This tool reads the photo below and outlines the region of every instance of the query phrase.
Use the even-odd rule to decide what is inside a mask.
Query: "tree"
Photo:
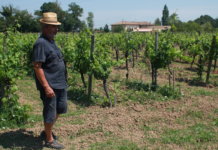
[[[175,25],[179,23],[180,21],[177,13],[174,13],[170,15],[169,20],[169,25]]]
[[[16,19],[17,17],[17,20],[20,26],[18,29],[18,31],[23,32],[38,32],[39,30],[39,24],[37,20],[30,14],[29,14],[27,10],[16,10],[15,17]]]
[[[103,27],[100,27],[99,30],[101,32],[105,31],[104,30]],[[97,28],[97,30],[98,30],[98,29]]]
[[[5,27],[4,28],[5,25],[3,17],[0,17],[0,32],[2,32]]]
[[[125,30],[123,26],[121,25],[117,25],[113,27],[112,30],[114,32],[123,32]]]
[[[63,11],[61,7],[60,8],[60,3],[59,5],[57,1],[55,2],[49,2],[45,3],[47,2],[43,3],[43,4],[40,8],[40,10],[36,10],[35,13],[35,15],[40,16],[42,16],[43,13],[48,12],[54,12],[58,14],[62,13]],[[60,19],[62,18],[57,18]]]
[[[169,11],[167,5],[165,5],[162,13],[162,25],[165,25],[163,26],[168,25],[169,25]]]
[[[93,31],[94,25],[94,20],[93,22],[94,14],[92,12],[88,12],[88,17],[86,18],[87,20],[87,25],[89,29]]]
[[[68,12],[67,10],[66,14],[67,12],[66,17],[64,21],[64,28],[66,32],[73,31],[78,31],[83,29],[85,25],[84,26],[84,22],[83,22],[78,18],[82,16],[83,12],[83,8],[82,8],[78,5],[76,3],[72,3],[68,5],[69,7]]]
[[[203,31],[207,32],[211,32],[215,30],[214,29],[211,23],[209,22],[206,23],[202,25],[201,26]]]
[[[216,20],[214,20],[211,16],[207,15],[201,15],[200,17],[194,20],[195,22],[201,25],[202,25],[209,22],[209,24],[210,22],[212,26],[215,27],[216,27]]]
[[[161,25],[161,22],[159,18],[157,18],[154,23],[156,25]]]
[[[14,26],[16,22],[15,23],[15,18],[14,16],[15,12],[15,8],[11,7],[13,6],[11,5],[7,6],[2,6],[2,8],[0,12],[0,20],[4,21],[1,23],[2,27],[2,28],[0,29],[4,31],[7,27],[12,26]]]
[[[213,21],[215,22],[215,26],[213,27],[218,28],[218,18],[217,18]]]
[[[2,10],[0,12],[0,31],[4,31],[9,27],[15,27],[18,31],[23,32],[35,32],[39,31],[38,24],[38,20],[37,20],[30,14],[29,14],[27,10],[19,10],[14,8],[10,5],[8,6],[2,6]]]
[[[188,32],[192,32],[197,31],[198,32],[202,32],[202,29],[200,25],[195,22],[191,21],[190,21],[186,23],[185,26],[185,31]]]
[[[108,25],[107,24],[105,25],[103,30],[105,31],[103,32],[110,32]]]

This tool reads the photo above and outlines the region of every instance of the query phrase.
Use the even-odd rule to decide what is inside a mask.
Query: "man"
[[[32,60],[34,68],[36,83],[37,88],[40,92],[40,98],[42,99],[43,103],[44,130],[41,134],[45,139],[45,146],[56,149],[63,149],[64,147],[63,145],[58,143],[56,137],[52,131],[53,126],[59,115],[60,114],[66,113],[67,109],[67,94],[66,87],[67,89],[66,74],[66,69],[62,54],[59,49],[54,42],[54,38],[58,31],[58,26],[62,24],[57,21],[57,14],[52,12],[46,12],[48,13],[43,13],[43,17],[40,21],[42,28],[42,34],[35,43],[33,47],[33,51]]]

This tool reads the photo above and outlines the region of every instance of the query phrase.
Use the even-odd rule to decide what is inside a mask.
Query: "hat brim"
[[[61,23],[59,22],[47,22],[42,19],[38,20],[40,21],[40,23],[52,25],[61,25]]]

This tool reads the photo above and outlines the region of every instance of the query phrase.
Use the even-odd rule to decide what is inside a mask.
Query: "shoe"
[[[43,131],[40,133],[40,137],[44,140],[46,140],[46,135],[45,131]],[[56,136],[52,131],[52,135],[54,140],[58,140],[58,136]]]
[[[46,142],[45,145],[46,147],[56,149],[64,149],[64,146],[56,141],[56,140],[51,141],[53,142]]]

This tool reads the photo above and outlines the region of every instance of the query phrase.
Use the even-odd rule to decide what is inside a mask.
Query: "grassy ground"
[[[207,86],[196,81],[196,71],[192,69],[186,64],[174,63],[172,67],[175,71],[176,79],[175,86],[177,90],[172,95],[172,90],[164,85],[168,85],[168,75],[167,70],[163,69],[159,70],[158,82],[160,86],[159,90],[153,92],[149,90],[149,84],[151,80],[148,69],[140,69],[145,68],[142,64],[138,64],[135,69],[130,69],[130,78],[127,83],[125,79],[125,70],[118,68],[113,70],[109,82],[110,98],[117,101],[117,105],[112,108],[107,107],[109,101],[105,98],[101,81],[95,81],[93,91],[92,102],[87,102],[87,97],[81,85],[79,75],[71,74],[70,79],[71,85],[68,90],[69,100],[68,102],[69,106],[68,113],[59,118],[54,129],[55,133],[59,135],[59,141],[65,145],[67,150],[148,150],[188,150],[192,149],[197,150],[214,150],[218,149],[218,87],[216,86],[218,82],[218,74],[213,74],[211,80],[211,84]],[[43,127],[41,114],[42,104],[35,86],[34,79],[28,77],[18,81],[19,89],[18,93],[22,104],[29,104],[32,108],[30,121],[26,126],[19,128],[0,130],[0,149],[5,150],[46,150],[47,148],[43,147],[43,141],[38,137]]]

